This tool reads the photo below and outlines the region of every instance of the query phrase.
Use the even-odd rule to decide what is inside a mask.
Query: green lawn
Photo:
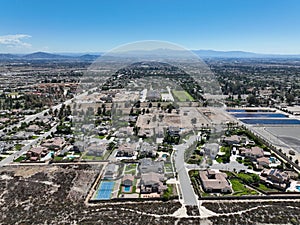
[[[63,158],[63,156],[55,156],[54,159],[54,161],[61,161]]]
[[[172,173],[173,172],[171,163],[165,163],[165,171],[168,173]]]
[[[94,158],[94,156],[91,156],[85,155],[81,158],[84,160],[93,160]]]
[[[95,136],[100,139],[104,139],[106,137],[103,135],[98,135],[100,136]]]
[[[261,183],[260,183],[258,187],[258,189],[266,192],[278,192],[278,190],[270,188],[265,185]]]
[[[126,164],[125,170],[125,174],[129,174],[134,175],[136,174],[136,170],[137,164]]]
[[[22,155],[21,156],[14,160],[14,162],[21,162],[21,161],[26,159],[26,156]]]
[[[194,101],[194,99],[190,94],[185,91],[172,90],[173,95],[180,101],[182,102],[187,101]]]
[[[21,150],[21,148],[25,145],[19,144],[17,144],[16,143],[15,148],[17,151]]]
[[[233,179],[230,179],[230,181],[232,185],[233,191],[234,191],[233,195],[237,196],[248,195],[254,195],[258,194],[257,192],[246,187],[245,186],[241,181],[235,178],[231,178]]]
[[[222,152],[226,152],[225,153],[224,155],[219,155],[216,157],[216,161],[219,163],[229,163],[230,161],[231,151],[230,147],[226,147],[222,146],[220,151]]]

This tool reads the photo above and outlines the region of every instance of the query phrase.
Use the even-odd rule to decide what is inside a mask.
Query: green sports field
[[[194,99],[190,94],[185,91],[172,90],[172,92],[176,99],[177,98],[180,102],[189,101],[194,101]]]

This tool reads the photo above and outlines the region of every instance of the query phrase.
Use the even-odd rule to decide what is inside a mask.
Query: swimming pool
[[[169,156],[166,154],[162,154],[162,158],[167,158]]]
[[[300,190],[300,186],[296,186],[296,188],[299,192]]]
[[[240,118],[284,118],[289,117],[285,115],[280,113],[235,113],[231,115],[235,116],[233,117]]]
[[[131,188],[130,186],[124,186],[124,192],[130,192]]]
[[[102,181],[99,186],[97,192],[96,196],[95,197],[96,200],[109,200],[111,198],[111,194],[113,190],[115,182],[111,181]]]
[[[241,119],[242,122],[248,124],[257,124],[274,125],[300,125],[300,120],[292,119]]]
[[[276,163],[276,159],[274,157],[270,157],[269,159],[270,163]]]

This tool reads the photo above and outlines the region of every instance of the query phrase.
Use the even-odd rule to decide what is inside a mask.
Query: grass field
[[[250,189],[248,189],[242,182],[235,178],[231,178],[233,179],[230,179],[231,184],[232,184],[233,191],[234,191],[233,195],[237,196],[248,195],[255,195],[259,194],[255,191]]]
[[[129,174],[134,175],[136,174],[136,170],[137,164],[127,164],[125,168],[125,174]]]
[[[185,91],[172,90],[172,92],[176,99],[177,99],[182,102],[187,101],[194,101],[194,99],[190,94]]]

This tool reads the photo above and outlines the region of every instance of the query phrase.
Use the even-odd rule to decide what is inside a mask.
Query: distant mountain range
[[[100,55],[84,54],[69,55],[61,54],[57,54],[42,52],[36,52],[34,53],[22,55],[20,54],[1,54],[0,52],[0,60],[69,60],[88,61],[93,61],[97,59]]]
[[[21,55],[21,54],[0,54],[0,60],[66,60],[87,61],[94,61],[104,53],[83,54],[79,53],[56,53],[38,52],[33,53]],[[300,54],[298,55],[291,55],[269,54],[261,54],[249,52],[239,51],[226,51],[204,50],[191,50],[200,57],[207,58],[300,58]]]

